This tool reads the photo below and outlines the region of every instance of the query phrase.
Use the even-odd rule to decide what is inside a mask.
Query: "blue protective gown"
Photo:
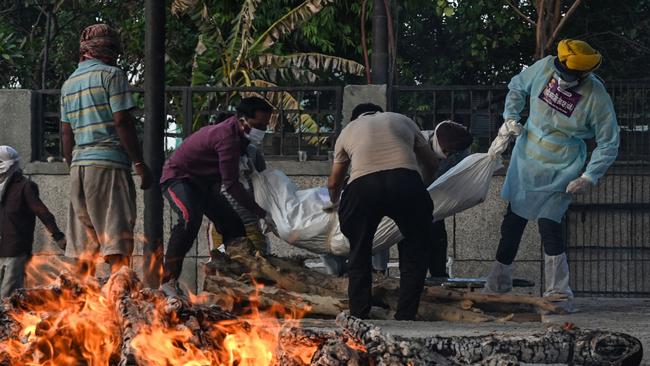
[[[530,98],[530,113],[521,135],[517,138],[502,192],[502,198],[510,202],[513,213],[530,220],[544,218],[560,222],[571,201],[572,195],[565,193],[568,183],[579,177],[585,165],[587,154],[586,144],[582,139],[595,138],[597,146],[584,173],[596,184],[617,157],[619,144],[619,130],[612,102],[602,82],[591,73],[577,86],[568,90],[558,89],[555,77],[554,56],[549,56],[538,61],[513,78],[508,86],[510,90],[505,101],[504,119],[520,120],[520,114]]]

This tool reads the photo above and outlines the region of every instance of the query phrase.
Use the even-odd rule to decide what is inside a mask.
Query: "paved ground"
[[[543,316],[543,323],[480,323],[438,322],[408,322],[386,321],[371,321],[386,332],[396,335],[408,337],[425,337],[429,335],[454,336],[465,335],[480,335],[494,333],[500,333],[518,335],[530,334],[544,331],[545,327],[550,323],[562,324],[569,321],[582,328],[599,329],[628,333],[640,339],[643,344],[644,352],[644,357],[642,365],[650,366],[650,299],[616,299],[594,298],[578,298],[575,302],[579,312],[573,314],[560,316]],[[310,325],[325,327],[334,327],[333,321],[306,321]]]

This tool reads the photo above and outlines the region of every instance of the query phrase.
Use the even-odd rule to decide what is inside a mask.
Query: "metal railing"
[[[391,89],[390,102],[389,106],[392,111],[405,114],[419,124],[422,129],[433,129],[437,123],[447,120],[452,120],[462,124],[469,128],[475,140],[472,151],[486,151],[500,126],[502,121],[503,102],[507,93],[507,87],[503,85],[491,86],[395,86]]]
[[[565,218],[565,236],[569,245],[568,254],[573,275],[571,284],[577,295],[586,296],[612,296],[629,297],[650,295],[650,210],[650,85],[643,83],[620,83],[606,85],[614,103],[620,128],[621,142],[617,161],[600,183],[586,194],[576,197]]]
[[[409,116],[424,129],[433,129],[436,124],[445,120],[453,120],[469,127],[475,139],[473,151],[485,153],[503,121],[502,115],[505,98],[508,90],[506,85],[495,86],[395,86],[391,89],[390,102],[390,110]],[[606,85],[612,98],[621,130],[621,145],[617,162],[638,163],[642,165],[650,160],[650,83],[613,82]],[[594,148],[594,140],[587,140],[589,147]],[[522,114],[522,122],[527,116],[527,107]]]
[[[328,151],[333,148],[331,136],[341,129],[342,87],[338,86],[312,87],[189,87],[177,86],[166,88],[166,111],[165,146],[168,153],[174,150],[184,137],[201,127],[215,122],[221,113],[233,113],[239,97],[257,95],[272,101],[277,108],[272,119],[273,132],[266,138],[263,146],[266,156],[298,157],[298,151],[304,151],[310,159],[326,159]],[[60,90],[38,90],[37,116],[35,126],[34,155],[32,160],[61,159],[60,129],[59,122],[60,108],[59,104]],[[145,91],[141,88],[131,88],[137,107],[132,113],[139,122],[138,131],[143,132],[144,112],[143,95]]]

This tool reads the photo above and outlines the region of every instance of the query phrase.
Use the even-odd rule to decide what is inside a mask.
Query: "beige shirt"
[[[348,124],[342,131],[336,142],[334,160],[335,164],[350,161],[350,182],[362,176],[380,171],[403,168],[420,172],[418,160],[426,161],[430,159],[436,159],[431,148],[420,132],[418,126],[409,118],[398,113],[384,112],[363,115]]]

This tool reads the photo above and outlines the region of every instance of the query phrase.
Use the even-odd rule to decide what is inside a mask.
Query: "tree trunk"
[[[518,6],[513,0],[506,0],[507,4],[523,19],[527,22],[535,26],[536,42],[536,47],[534,55],[535,59],[541,59],[551,52],[551,48],[558,38],[561,31],[571,17],[580,5],[583,0],[574,0],[574,1],[563,16],[564,0],[535,0],[534,5],[537,15],[536,21],[529,18]]]

